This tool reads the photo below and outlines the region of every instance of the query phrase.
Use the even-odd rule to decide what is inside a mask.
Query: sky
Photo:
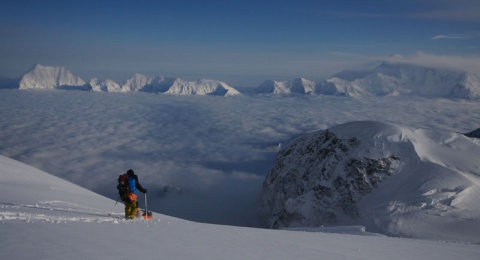
[[[37,63],[54,66],[64,66],[85,80],[95,77],[102,79],[109,78],[121,82],[135,73],[179,77],[190,80],[205,78],[222,80],[235,87],[257,86],[266,79],[285,80],[302,77],[314,80],[322,79],[342,70],[364,68],[395,57],[415,62],[434,64],[441,62],[452,62],[455,66],[480,72],[480,2],[473,0],[452,0],[322,1],[314,0],[284,1],[220,1],[216,0],[194,1],[107,1],[61,1],[51,0],[39,1],[17,0],[0,2],[0,76],[13,78],[21,75]]]

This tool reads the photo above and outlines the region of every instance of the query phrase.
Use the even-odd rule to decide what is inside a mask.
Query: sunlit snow
[[[3,258],[10,259],[127,259],[138,258],[163,259],[320,259],[400,259],[475,259],[480,252],[480,246],[472,244],[392,238],[367,233],[360,227],[331,228],[324,230],[320,229],[290,231],[247,228],[196,223],[170,217],[155,212],[153,220],[126,220],[109,217],[108,213],[116,212],[113,216],[121,216],[121,206],[114,207],[114,201],[103,197],[19,162],[0,156],[0,229],[0,250]]]

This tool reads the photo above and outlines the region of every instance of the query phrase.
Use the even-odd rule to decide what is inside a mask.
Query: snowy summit
[[[296,139],[280,151],[273,166],[264,183],[263,208],[269,228],[282,228],[313,227],[339,225],[362,225],[371,231],[395,236],[475,242],[480,242],[480,177],[478,156],[480,152],[480,140],[456,133],[404,127],[392,124],[370,121],[348,123],[302,136]]]
[[[268,80],[264,81],[261,85],[256,88],[256,93],[261,94],[289,94],[287,93],[304,94],[311,93],[315,88],[315,82],[302,78],[297,78],[291,81],[280,81]]]
[[[74,87],[82,87],[85,83],[82,79],[72,74],[70,71],[63,67],[58,67],[44,66],[37,64],[25,74],[21,78],[19,84],[19,89],[28,89],[45,88],[49,89],[67,87],[67,88]]]

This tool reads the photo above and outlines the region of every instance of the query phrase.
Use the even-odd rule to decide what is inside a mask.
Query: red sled
[[[145,214],[145,210],[141,209],[139,210],[138,211],[136,217],[139,218],[148,219],[152,219],[152,213],[153,212],[149,211],[146,213]]]
[[[152,219],[152,212],[150,211],[149,210],[146,214],[145,211],[142,215],[143,218],[146,219]]]

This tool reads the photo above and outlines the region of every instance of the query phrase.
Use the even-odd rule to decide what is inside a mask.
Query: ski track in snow
[[[4,223],[9,221],[33,223],[37,222],[50,223],[66,223],[71,222],[94,223],[109,223],[114,224],[143,222],[147,221],[151,223],[155,222],[158,223],[162,222],[162,219],[158,214],[154,220],[146,220],[139,218],[132,220],[126,220],[123,213],[113,212],[107,212],[103,210],[91,208],[77,204],[59,201],[49,201],[47,202],[42,202],[32,205],[23,205],[12,203],[0,203],[0,223]],[[123,208],[123,205],[118,206]]]
[[[117,220],[107,215],[110,214],[109,213],[82,206],[77,204],[59,201],[46,201],[31,205],[22,205],[11,203],[0,203],[0,221],[7,220],[16,220],[28,222],[38,221],[55,223],[70,222],[114,222]],[[116,214],[115,216],[124,216],[122,215]],[[44,212],[43,214],[39,214],[38,212]]]

